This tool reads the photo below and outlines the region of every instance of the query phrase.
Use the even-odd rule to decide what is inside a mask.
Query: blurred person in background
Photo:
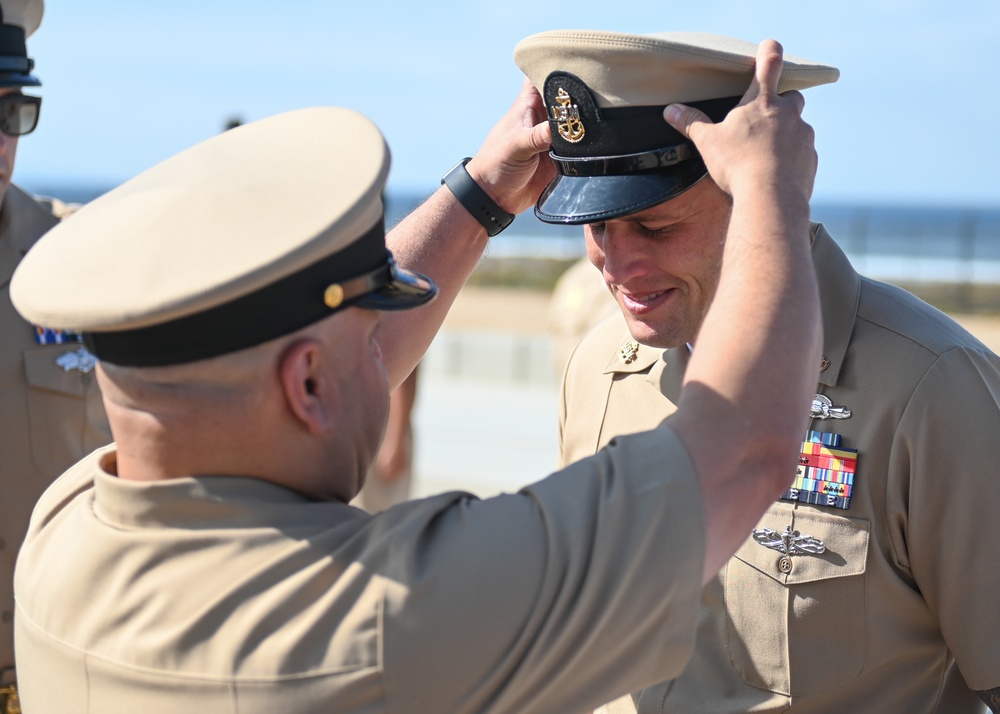
[[[574,263],[560,275],[554,287],[550,298],[547,317],[550,332],[553,338],[553,365],[557,373],[562,375],[574,350],[584,336],[596,325],[618,310],[617,304],[599,275],[585,256]]]
[[[391,395],[385,435],[360,493],[353,499],[352,504],[371,513],[384,510],[409,498],[412,489],[414,454],[413,410],[416,403],[419,367],[419,363],[402,383]]]
[[[34,61],[27,56],[25,40],[39,27],[45,9],[42,0],[0,0],[0,713],[18,711],[13,639],[14,627],[13,575],[16,558],[35,502],[52,480],[84,455],[111,440],[93,368],[95,361],[75,333],[50,329],[25,321],[13,308],[9,294],[9,281],[22,258],[41,236],[75,209],[56,200],[35,198],[11,182],[19,138],[36,129],[42,99],[23,91],[42,84],[33,73]]]

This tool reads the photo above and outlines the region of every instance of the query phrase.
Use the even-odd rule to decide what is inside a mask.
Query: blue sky
[[[382,128],[394,153],[389,189],[430,193],[443,173],[462,157],[473,153],[518,92],[521,76],[511,57],[515,43],[531,33],[555,29],[593,29],[644,32],[694,30],[726,34],[757,42],[769,36],[780,40],[788,53],[839,66],[842,73],[839,83],[806,91],[806,118],[816,128],[820,167],[813,198],[827,202],[966,205],[1000,208],[1000,145],[994,127],[999,108],[1000,3],[990,0],[948,3],[912,0],[738,2],[734,0],[608,2],[499,0],[491,3],[309,0],[264,3],[253,0],[176,0],[166,3],[137,0],[49,0],[41,27],[28,41],[44,99],[40,128],[20,142],[15,179],[25,185],[114,184],[219,131],[231,114],[250,120],[303,106],[342,105],[364,112]]]

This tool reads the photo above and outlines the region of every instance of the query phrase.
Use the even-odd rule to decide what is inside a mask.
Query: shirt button
[[[13,620],[13,612],[4,610],[0,616],[0,620],[4,624],[10,624]]]
[[[782,573],[787,574],[791,572],[793,567],[791,558],[786,555],[784,555],[779,558],[777,565],[778,565],[778,570]]]

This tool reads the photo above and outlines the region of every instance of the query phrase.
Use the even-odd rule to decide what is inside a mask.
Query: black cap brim
[[[20,87],[41,86],[41,81],[33,75],[29,74],[13,72],[0,72],[0,87],[6,88],[9,87]]]
[[[701,158],[680,163],[663,171],[603,176],[577,176],[557,175],[544,190],[535,207],[535,214],[542,222],[576,225],[603,221],[635,213],[678,196],[708,174]]]
[[[427,277],[419,273],[405,270],[392,265],[392,278],[387,284],[352,301],[351,305],[363,308],[384,311],[395,311],[408,309],[420,306],[428,303],[436,297],[438,290],[436,284]]]

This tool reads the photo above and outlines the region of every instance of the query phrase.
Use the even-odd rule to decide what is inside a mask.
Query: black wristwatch
[[[459,202],[486,230],[489,237],[493,237],[497,235],[510,225],[514,218],[513,214],[508,213],[498,206],[472,178],[466,169],[466,165],[472,157],[466,157],[445,174],[441,180],[442,184],[447,186]]]

